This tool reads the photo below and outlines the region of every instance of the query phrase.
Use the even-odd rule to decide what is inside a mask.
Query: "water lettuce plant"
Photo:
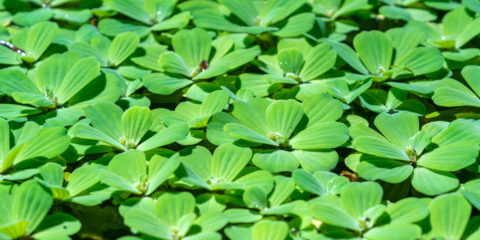
[[[346,158],[346,163],[357,171],[362,176],[368,179],[381,179],[386,182],[399,183],[405,180],[411,176],[411,185],[418,191],[427,195],[435,195],[446,192],[458,187],[459,182],[455,175],[450,173],[467,167],[475,162],[478,155],[478,146],[480,139],[478,132],[472,131],[464,131],[470,127],[476,128],[471,122],[459,120],[454,121],[446,126],[442,123],[433,122],[426,125],[419,131],[419,122],[416,116],[407,112],[399,112],[394,114],[382,113],[377,116],[374,122],[376,128],[380,131],[382,135],[364,125],[355,125],[350,128],[350,133],[353,139],[352,146],[362,154],[355,153]],[[402,126],[396,128],[392,126]],[[400,128],[404,130],[399,132]],[[430,146],[433,142],[434,146]]]
[[[480,0],[76,0],[0,0],[0,240],[57,240],[80,239],[157,240],[323,240],[340,239],[363,240],[480,240],[480,49]]]

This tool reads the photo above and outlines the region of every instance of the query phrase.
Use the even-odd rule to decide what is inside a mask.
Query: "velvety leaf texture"
[[[34,240],[101,239],[136,240],[332,240],[336,239],[367,240],[480,240],[480,155],[480,0],[101,0],[0,0],[0,240]]]

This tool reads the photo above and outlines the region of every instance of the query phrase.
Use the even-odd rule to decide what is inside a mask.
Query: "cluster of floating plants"
[[[171,240],[308,240],[350,239],[355,240],[480,240],[480,0],[87,0],[0,0],[0,240],[62,240],[66,239]]]

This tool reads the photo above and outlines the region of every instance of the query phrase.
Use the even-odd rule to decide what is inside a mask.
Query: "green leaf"
[[[222,0],[221,3],[223,4],[246,24],[249,25],[255,25],[256,19],[258,15],[258,10],[254,3],[250,1],[246,0],[240,0],[236,1],[232,0]]]
[[[237,139],[227,134],[229,133],[224,131],[224,126],[229,123],[234,122],[239,122],[232,115],[222,112],[220,112],[213,115],[207,125],[207,131],[206,136],[209,142],[210,142],[216,145],[220,145],[220,144],[233,142]]]
[[[110,46],[109,50],[108,59],[111,66],[118,66],[128,57],[134,52],[138,45],[140,40],[138,34],[131,32],[125,32],[116,36],[113,40]]]
[[[235,101],[233,104],[233,108],[232,115],[236,118],[243,124],[249,128],[263,135],[267,135],[269,130],[267,125],[266,116],[266,110],[271,103],[268,99],[262,98],[254,98],[247,101]]]
[[[435,94],[431,97],[435,104],[442,106],[452,107],[461,106],[471,106],[480,107],[480,100],[475,94],[465,87],[460,84],[462,88],[458,89],[447,87],[441,87],[435,90]],[[467,89],[465,90],[462,89]]]
[[[58,25],[53,22],[41,22],[32,27],[28,32],[26,37],[26,41],[24,50],[28,55],[26,56],[33,58],[32,62],[38,60],[51,43],[57,34],[59,30]]]
[[[128,149],[120,143],[119,140],[114,139],[101,131],[87,125],[83,124],[77,124],[79,125],[75,125],[72,129],[72,133],[74,137],[93,140],[101,141],[113,146],[119,149],[126,151]]]
[[[296,150],[292,152],[295,157],[302,167],[304,169],[310,172],[323,171],[327,171],[333,169],[337,164],[339,158],[337,152],[333,151],[324,150],[320,151],[312,151]]]
[[[390,219],[391,224],[403,224],[414,223],[419,221],[425,218],[429,215],[429,210],[428,206],[425,202],[420,199],[414,198],[405,198],[389,206],[386,210],[391,220]]]
[[[302,104],[306,115],[307,115],[309,121],[309,125],[312,125],[316,123],[321,122],[335,121],[339,119],[343,114],[343,108],[341,102],[333,98],[327,94],[317,94],[304,100]]]
[[[262,188],[258,187],[251,187],[246,190],[242,196],[243,202],[250,208],[263,209],[267,207],[268,202],[267,198],[267,194]]]
[[[120,19],[106,18],[102,18],[98,23],[98,31],[107,36],[114,37],[124,32],[133,32],[137,34],[141,37],[144,37],[150,33],[150,28],[142,24],[135,22],[127,20]]]
[[[419,124],[418,117],[411,113],[402,111],[394,114],[380,113],[375,119],[374,124],[378,129],[391,143],[404,149],[409,146],[409,139],[417,133],[419,129]]]
[[[148,90],[154,93],[164,95],[169,95],[180,89],[181,89],[193,83],[191,79],[183,78],[172,77],[168,75],[161,73],[152,73],[142,78],[143,83]]]
[[[1,64],[12,65],[18,65],[22,62],[19,55],[15,52],[10,50],[10,49],[1,47],[3,48],[0,48],[0,62]]]
[[[63,184],[63,180],[64,176],[63,168],[59,165],[55,163],[47,163],[39,168],[40,175],[42,178],[42,180],[50,185],[60,186],[60,188]]]
[[[304,33],[309,31],[313,28],[315,21],[315,15],[312,13],[300,13],[298,14],[293,16],[289,18],[288,19],[286,25],[283,27],[278,31],[273,33],[275,35],[279,37],[285,38],[288,37],[297,37]]]
[[[230,223],[244,223],[255,222],[261,219],[261,215],[258,214],[253,211],[245,209],[241,209],[232,208],[225,210],[225,212],[224,213]]]
[[[23,92],[37,94],[42,94],[39,90],[35,85],[25,74],[18,70],[14,69],[3,69],[0,73],[0,91],[6,94],[11,96],[14,92]]]
[[[459,36],[468,24],[472,21],[472,17],[468,14],[465,8],[466,7],[460,7],[446,14],[442,20],[442,22],[443,32],[447,35],[449,35],[455,38]]]
[[[13,202],[12,211],[13,211],[12,218],[18,221],[26,221],[29,223],[26,231],[26,235],[34,231],[49,211],[53,203],[53,199],[51,195],[43,188],[39,184],[32,180],[22,183],[16,190],[13,198]]]
[[[246,64],[251,61],[260,53],[260,48],[257,46],[245,49],[240,49],[227,54],[218,61],[211,64],[208,69],[202,72],[193,78],[196,80],[201,79],[205,79],[210,78],[221,75],[227,72],[235,69],[241,66]]]
[[[364,217],[368,209],[380,203],[382,199],[383,191],[380,185],[375,182],[367,182],[361,183],[353,182],[344,186],[341,192],[341,197],[345,208],[350,215],[356,219],[360,219]]]
[[[255,223],[252,228],[252,240],[259,240],[266,239],[277,240],[281,240],[285,239],[288,233],[288,227],[287,223],[281,221],[263,220],[262,220]]]
[[[467,225],[471,211],[471,206],[460,193],[454,193],[452,194],[448,194],[437,197],[430,202],[430,221],[432,228],[433,237],[441,237],[447,239],[460,239]]]
[[[264,6],[260,14],[261,18],[260,24],[267,26],[276,22],[284,19],[294,12],[303,5],[306,1],[302,0],[298,1],[292,0],[285,1],[280,1],[282,2],[274,1],[267,1]]]
[[[480,95],[480,68],[479,66],[475,66],[471,65],[469,66],[467,66],[462,69],[461,74],[464,78],[468,84],[479,97]]]
[[[141,22],[145,24],[150,24],[151,22],[149,15],[148,10],[144,1],[134,0],[127,0],[123,1],[115,0],[105,0],[104,2],[105,6],[106,6],[127,16],[131,18]]]
[[[170,226],[176,226],[178,227],[182,218],[183,217],[188,214],[193,213],[195,206],[195,199],[192,194],[185,192],[180,193],[166,193],[161,196],[157,199],[155,210],[155,214],[165,223]]]
[[[432,196],[444,193],[452,190],[459,186],[459,180],[452,173],[446,172],[426,169],[428,168],[416,167],[412,179],[412,186],[418,191],[424,194]]]
[[[68,177],[66,189],[68,190],[71,196],[76,196],[91,187],[95,184],[100,180],[99,173],[98,169],[89,165],[84,165],[74,170]]]
[[[295,189],[295,184],[293,179],[291,178],[286,177],[282,176],[276,176],[275,179],[275,187],[274,191],[269,198],[269,202],[271,207],[278,206],[282,204],[293,192]]]
[[[172,40],[172,44],[175,51],[177,53],[182,57],[191,69],[197,68],[203,60],[208,61],[211,47],[211,37],[205,30],[198,28],[190,30],[182,30],[178,32],[173,36]]]
[[[288,77],[288,74],[294,74],[295,76],[299,74],[303,66],[303,57],[302,53],[298,50],[294,48],[283,50],[278,54],[277,59],[279,66],[284,72]]]
[[[81,225],[80,221],[73,217],[67,214],[63,213],[54,213],[54,214],[47,216],[39,227],[40,231],[34,234],[33,237],[36,239],[53,239],[57,238],[59,239],[66,238],[70,235],[77,233],[80,229]]]
[[[367,32],[363,32],[357,35],[354,40],[353,44],[361,59],[371,74],[379,74],[389,69],[392,63],[393,45],[391,39],[387,36],[381,32],[377,31],[371,31]]]
[[[420,47],[411,50],[401,58],[396,58],[395,62],[397,66],[404,66],[416,76],[431,73],[441,69],[444,63],[444,60],[440,53],[439,49],[432,47]]]
[[[399,240],[408,239],[413,240],[419,238],[422,232],[420,227],[416,225],[410,224],[390,224],[374,228],[368,231],[365,235],[366,239],[377,240],[390,239],[395,240]]]
[[[167,158],[157,156],[159,155],[154,155],[150,160],[148,164],[148,174],[150,181],[146,195],[150,195],[153,192],[163,183],[169,178],[178,167],[180,165],[180,161],[176,158]]]
[[[456,171],[464,168],[474,163],[478,154],[478,144],[464,143],[458,143],[456,144],[444,145],[437,148],[431,152],[422,155],[417,162],[418,165],[431,169],[435,170],[448,171]]]
[[[123,115],[121,120],[122,132],[126,142],[126,146],[130,147],[134,147],[138,145],[143,136],[144,136],[151,126],[153,122],[152,118],[152,114],[149,108],[135,106],[128,109]]]
[[[212,174],[212,156],[209,150],[204,147],[200,146],[193,146],[183,149],[171,157],[173,158],[177,158],[190,169],[199,177],[203,180],[207,180]],[[226,146],[222,149],[229,147]]]
[[[369,154],[374,155],[380,157],[409,161],[410,159],[403,149],[384,140],[374,137],[367,136],[365,137],[361,136],[354,139],[352,143],[356,150],[360,152]]]
[[[357,221],[348,214],[345,210],[333,205],[326,202],[314,202],[310,207],[312,217],[328,224],[357,231],[361,229]]]
[[[290,152],[282,150],[275,150],[277,151],[261,153],[263,152],[255,153],[255,154],[252,160],[253,163],[260,168],[269,172],[273,173],[287,171],[291,171],[298,168],[299,163],[295,156]]]
[[[199,216],[196,220],[195,218],[194,224],[201,227],[204,233],[205,232],[211,232],[213,233],[222,229],[226,224],[227,226],[228,220],[227,218],[222,212],[212,211]],[[220,234],[216,233],[214,233],[218,235]]]
[[[16,223],[8,225],[5,226],[5,225],[0,228],[0,236],[5,238],[6,239],[10,240],[11,239],[15,239],[19,237],[21,237],[25,235],[27,231],[26,229],[28,226],[29,222],[27,221],[17,221]]]
[[[166,51],[166,47],[165,46],[154,44],[156,45],[148,45],[142,46],[136,51],[142,53],[139,57],[136,53],[131,57],[131,61],[142,67],[160,72],[164,71],[163,70],[162,66],[158,63],[158,59],[160,55]]]
[[[404,28],[395,28],[389,29],[386,33],[392,40],[394,47],[396,51],[395,62],[394,60],[395,65],[399,65],[398,61],[415,49],[422,41],[425,37],[423,33],[419,29],[411,27]],[[397,6],[393,8],[398,8]]]
[[[122,191],[127,191],[139,194],[147,190],[141,187],[141,182],[146,176],[147,172],[147,168],[145,156],[142,151],[131,150],[114,156],[108,165],[108,172],[105,172],[101,177],[101,181],[106,184],[112,187]]]
[[[332,49],[330,45],[326,44],[319,44],[313,48],[306,54],[305,59],[305,63],[300,73],[300,77],[304,82],[306,81],[313,80],[319,76],[323,74],[329,70],[333,67],[336,61],[336,56],[337,56],[336,52]]]
[[[302,169],[297,169],[292,171],[292,178],[296,184],[297,185],[301,188],[309,192],[319,195],[323,195],[325,191],[325,190],[320,183],[312,174]]]
[[[292,100],[278,100],[269,105],[266,112],[267,122],[270,131],[274,133],[279,133],[283,138],[288,139],[293,132],[297,125],[303,117],[303,108],[301,104],[296,101]]]
[[[134,209],[129,211],[125,217],[125,224],[130,227],[137,230],[142,233],[162,239],[171,239],[171,231],[168,225],[166,224],[152,213],[145,210],[139,209]]]
[[[475,19],[469,23],[457,37],[456,40],[455,46],[456,48],[460,48],[470,41],[470,40],[474,38],[480,33],[480,29],[479,24],[480,26],[480,21],[479,19]]]
[[[158,62],[159,64],[166,72],[178,74],[185,76],[190,76],[193,74],[192,71],[185,60],[178,54],[174,52],[165,52],[160,55]]]
[[[0,159],[2,159],[2,160],[6,158],[10,150],[10,133],[9,128],[8,121],[4,120],[5,119],[0,118],[0,142],[2,142],[2,144],[0,144]]]
[[[325,42],[326,42],[332,46],[332,47],[343,60],[347,63],[353,68],[359,72],[363,74],[368,75],[369,71],[365,67],[360,60],[360,58],[351,47],[343,43],[342,43],[327,39],[321,39]]]
[[[245,126],[241,124],[235,123],[229,123],[224,126],[224,131],[228,133],[229,135],[239,139],[241,139],[249,141],[256,143],[268,144],[269,145],[278,146],[278,144],[265,136],[262,135]]]
[[[154,135],[139,145],[136,149],[143,151],[147,151],[159,147],[170,144],[177,141],[184,139],[187,135],[189,131],[189,127],[185,124],[175,124],[175,125],[165,128],[159,131]]]
[[[290,141],[290,143],[293,149],[309,150],[312,149],[325,149],[338,147],[344,143],[349,139],[348,132],[348,128],[344,124],[337,122],[327,122],[323,123],[319,123],[308,127],[304,130],[295,135]]]
[[[56,93],[58,100],[58,104],[64,104],[91,81],[96,77],[99,72],[100,68],[100,64],[96,59],[92,57],[88,57],[80,60],[76,62],[66,74],[58,89]]]
[[[229,97],[228,92],[227,92],[223,90],[218,90],[208,94],[205,98],[200,108],[200,113],[199,111],[200,116],[210,116],[218,112],[221,112],[225,107],[228,103]]]
[[[70,138],[67,136],[66,131],[63,127],[50,127],[48,128],[44,128],[39,130],[36,136],[30,140],[25,142],[23,146],[17,154],[16,156],[15,163],[21,162],[21,161],[33,158],[42,157],[49,159],[57,156],[63,153],[67,149],[70,144]]]
[[[191,18],[191,16],[189,12],[181,12],[161,22],[157,23],[153,26],[151,27],[152,31],[160,31],[174,29],[181,29],[185,27],[189,22]]]
[[[219,178],[224,179],[224,181],[233,181],[237,176],[249,162],[252,156],[252,151],[248,148],[238,147],[229,143],[224,144],[216,148],[211,161],[211,172],[212,176]]]
[[[92,126],[104,133],[116,141],[118,142],[122,135],[122,131],[121,120],[123,112],[121,108],[116,105],[112,103],[104,103],[100,102],[89,106],[85,108],[85,115],[91,122]]]

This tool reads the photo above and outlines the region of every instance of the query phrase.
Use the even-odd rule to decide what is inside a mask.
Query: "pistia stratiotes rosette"
[[[381,203],[383,191],[380,185],[374,182],[367,182],[359,183],[349,183],[341,189],[340,196],[332,195],[327,195],[310,201],[310,211],[313,218],[322,222],[319,228],[325,232],[325,236],[334,235],[339,235],[345,238],[358,238],[371,240],[386,239],[418,239],[422,232],[421,228],[413,223],[425,219],[428,215],[429,211],[427,201],[415,198],[407,198],[387,206]],[[330,228],[324,224],[340,227],[340,229]]]
[[[243,172],[245,168],[250,161],[252,156],[252,152],[249,148],[239,147],[231,143],[227,143],[219,146],[212,155],[209,150],[201,146],[189,147],[182,150],[172,156],[172,159],[178,159],[183,165],[177,173],[180,180],[179,184],[187,184],[212,190],[248,189],[254,187],[259,187],[267,191],[272,190],[273,179],[272,175],[264,170],[251,169],[247,172]]]
[[[59,30],[58,24],[53,22],[36,22],[35,25],[29,28],[24,28],[16,32],[11,37],[11,43],[16,49],[10,49],[2,47],[0,49],[0,63],[10,65],[18,65],[22,63],[22,59],[25,63],[31,64],[38,61],[53,41]]]
[[[186,192],[178,192],[176,193],[164,193],[157,198],[132,198],[126,201],[119,209],[120,214],[124,217],[125,224],[131,228],[133,232],[137,232],[158,239],[167,239],[171,240],[180,239],[221,239],[221,235],[215,232],[222,228],[229,222],[222,211],[214,210],[206,212],[199,216],[195,212],[196,205],[194,196],[190,193]],[[202,231],[189,231],[198,227]]]
[[[159,147],[184,139],[189,132],[187,124],[177,124],[167,127],[158,122],[156,117],[149,108],[135,106],[128,109],[124,112],[120,107],[112,103],[103,103],[101,102],[85,108],[85,115],[88,121],[83,121],[78,123],[73,126],[72,133],[73,137],[83,139],[96,140],[116,148],[123,151],[127,151],[130,149],[135,149],[143,151],[147,151]],[[88,122],[92,125],[91,127]]]
[[[228,35],[219,37],[212,41],[212,38],[207,31],[199,28],[195,28],[190,30],[182,30],[176,33],[172,39],[173,51],[168,51],[161,54],[158,61],[164,70],[164,73],[153,73],[144,77],[143,80],[145,87],[150,91],[157,94],[167,95],[194,83],[194,81],[206,79],[222,75],[243,65],[249,62],[259,54],[260,50],[258,46],[244,49],[237,49],[232,39]],[[214,54],[211,54],[214,48]]]
[[[371,111],[379,113],[383,112],[400,111],[407,111],[413,113],[417,115],[426,115],[427,109],[423,103],[419,101],[412,98],[408,98],[408,92],[404,90],[393,87],[387,92],[381,89],[373,88],[367,90],[361,94],[359,98],[362,104]]]
[[[132,31],[143,37],[147,35],[152,31],[161,31],[173,29],[182,29],[187,25],[191,17],[189,12],[183,12],[173,15],[177,0],[106,0],[102,2],[106,5],[105,6],[129,18],[134,20],[134,21],[117,18],[103,18],[98,24],[99,31],[108,36],[114,36],[127,31]]]
[[[273,32],[274,35],[281,37],[296,37],[312,29],[315,22],[315,16],[311,13],[300,13],[290,17],[299,8],[303,6],[306,2],[305,0],[292,0],[280,1],[270,0],[266,1],[252,0],[222,0],[218,3],[211,1],[193,1],[185,2],[179,5],[180,10],[191,12],[195,24],[199,27],[210,29],[221,30],[231,32],[240,32],[258,35],[264,32]],[[228,9],[226,12],[224,8]]]
[[[478,155],[480,139],[480,133],[475,121],[459,119],[451,123],[443,122],[433,122],[423,126],[419,132],[419,118],[410,112],[399,112],[394,114],[382,113],[375,118],[374,125],[381,132],[379,133],[365,125],[359,124],[352,125],[349,130],[353,140],[352,144],[354,149],[361,153],[355,153],[346,158],[346,164],[363,178],[370,180],[381,180],[391,183],[399,183],[409,178],[413,187],[418,191],[427,195],[438,195],[452,190],[458,187],[459,181],[452,172],[462,170],[475,162]]]
[[[185,101],[177,105],[174,111],[166,109],[159,110],[159,119],[163,122],[168,125],[180,123],[189,125],[190,130],[189,135],[184,139],[178,142],[183,145],[190,145],[195,144],[201,141],[205,138],[205,133],[204,129],[206,126],[212,115],[218,112],[222,112],[228,106],[229,98],[228,92],[224,90],[216,90],[206,95],[201,103],[194,101]]]
[[[100,181],[112,187],[116,191],[121,191],[136,194],[140,194],[149,195],[155,191],[158,187],[170,177],[180,164],[179,160],[174,158],[170,159],[162,155],[156,154],[147,161],[147,159],[144,152],[137,150],[130,150],[114,156],[105,168],[100,168],[97,171],[100,176]]]
[[[104,36],[98,34],[94,36],[89,40],[90,44],[83,42],[76,42],[68,46],[70,51],[74,52],[83,57],[93,56],[99,61],[102,67],[117,67],[125,61],[137,48],[139,44],[140,40],[139,36],[133,32],[124,32],[117,35],[111,40]]]
[[[247,73],[240,76],[241,88],[250,89],[255,92],[267,92],[273,89],[282,89],[282,85],[293,85],[302,84],[302,87],[308,88],[309,84],[304,84],[316,79],[334,66],[336,59],[336,52],[327,44],[321,43],[315,46],[311,46],[305,39],[283,39],[278,42],[276,55],[261,55],[257,58],[260,62],[256,65],[267,74],[264,75]]]
[[[49,160],[58,156],[66,151],[70,144],[70,139],[67,135],[67,131],[62,127],[47,127],[43,128],[33,122],[27,122],[20,127],[13,125],[15,124],[11,122],[12,128],[6,120],[0,118],[0,182],[7,180],[13,181],[26,179],[38,173],[36,167]]]
[[[373,80],[378,81],[384,81],[391,78],[394,79],[404,76],[417,76],[435,72],[443,67],[444,60],[439,50],[434,47],[427,47],[419,46],[424,41],[424,36],[422,32],[414,28],[403,27],[390,29],[384,33],[376,30],[362,32],[354,37],[353,44],[355,51],[345,44],[326,39],[323,39],[332,46],[343,60],[354,69],[360,73],[366,75],[371,75]]]
[[[123,86],[121,80],[113,74],[107,73],[100,74],[100,64],[95,58],[91,57],[82,58],[74,52],[67,52],[62,54],[56,54],[45,60],[40,63],[35,73],[27,75],[19,69],[5,69],[0,71],[0,91],[11,97],[19,103],[36,107],[35,109],[24,106],[9,104],[3,104],[0,109],[7,109],[0,114],[0,116],[11,118],[22,117],[47,111],[57,110],[53,113],[46,113],[37,117],[37,119],[44,119],[52,125],[70,125],[83,115],[82,110],[85,107],[97,101],[103,101],[116,102],[123,92]]]
[[[17,186],[7,184],[0,184],[0,209],[2,213],[0,216],[0,238],[5,240],[26,238],[42,240],[53,239],[69,239],[69,236],[75,234],[80,230],[81,226],[80,222],[73,217],[65,213],[54,213],[47,216],[53,204],[53,199],[50,193],[38,183],[33,180],[29,180]]]
[[[89,0],[0,0],[0,240],[57,240],[80,239],[155,240],[334,240],[476,240],[480,239],[480,67],[480,0]]]
[[[107,186],[100,184],[101,173],[98,168],[86,164],[76,169],[72,172],[68,174],[68,178],[64,181],[65,175],[63,167],[56,163],[48,163],[38,168],[39,173],[35,179],[39,183],[49,189],[54,199],[65,203],[70,202],[86,206],[95,206],[110,198],[111,195],[114,190],[107,187]]]
[[[299,166],[310,171],[327,170],[334,168],[338,159],[337,153],[330,149],[342,146],[348,139],[348,128],[342,123],[336,122],[343,114],[342,103],[325,94],[321,94],[306,100],[301,103],[294,100],[272,100],[265,98],[252,98],[245,100],[238,100],[233,103],[232,117],[228,115],[220,113],[215,114],[207,127],[207,139],[211,142],[218,145],[224,142],[236,142],[256,147],[253,163],[262,169],[273,172],[291,171]]]
[[[474,17],[474,14],[464,6],[461,6],[445,14],[440,24],[415,21],[411,21],[406,25],[409,27],[415,28],[421,31],[425,34],[426,42],[430,45],[437,47],[444,50],[442,54],[446,59],[459,62],[463,62],[473,58],[480,53],[480,49],[476,48],[466,48],[462,49],[463,47],[480,33],[480,20]]]

